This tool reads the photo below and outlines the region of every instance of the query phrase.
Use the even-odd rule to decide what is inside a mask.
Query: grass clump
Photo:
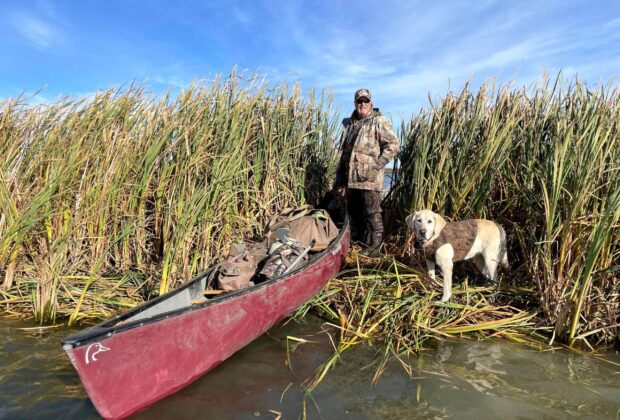
[[[317,310],[338,333],[332,356],[322,365],[317,374],[308,385],[310,390],[316,387],[345,351],[361,343],[376,342],[379,356],[373,380],[377,380],[390,360],[397,359],[410,374],[412,369],[407,359],[422,350],[427,341],[455,337],[466,337],[480,339],[492,337],[503,337],[541,349],[544,345],[544,332],[536,324],[537,309],[519,309],[513,301],[521,301],[525,293],[532,294],[531,290],[485,286],[471,287],[466,279],[449,303],[438,302],[441,296],[441,283],[430,281],[416,263],[412,266],[400,262],[393,257],[387,256],[371,261],[353,252],[347,263],[348,268],[341,272],[312,302],[298,310],[297,316],[302,316],[311,308]]]
[[[105,291],[112,289],[138,303],[152,295],[164,293],[206,268],[225,251],[232,240],[260,232],[267,217],[278,209],[315,201],[323,192],[334,169],[334,145],[336,121],[330,116],[331,98],[325,94],[302,94],[297,86],[273,85],[258,74],[235,74],[206,83],[194,83],[175,97],[150,95],[140,86],[97,93],[94,97],[82,99],[65,98],[49,105],[27,106],[20,98],[0,102],[0,303],[7,313],[23,312],[47,323],[68,315],[70,324],[84,318],[98,318],[123,305]]]
[[[554,80],[546,79],[528,89],[512,89],[508,86],[482,85],[478,92],[472,92],[467,85],[458,95],[450,94],[402,126],[403,149],[400,157],[402,164],[397,173],[396,186],[387,205],[395,229],[410,211],[430,207],[450,219],[487,218],[496,220],[506,228],[509,238],[509,256],[512,261],[511,283],[536,287],[539,307],[546,323],[555,327],[555,337],[570,344],[611,344],[620,337],[620,297],[618,293],[620,264],[620,93],[611,84],[592,89],[577,79],[567,83],[559,76]]]

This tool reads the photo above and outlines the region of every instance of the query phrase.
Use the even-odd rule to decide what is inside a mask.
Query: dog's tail
[[[502,266],[508,269],[510,268],[507,256],[507,242],[505,230],[502,226],[498,224],[498,226],[500,233],[500,245],[498,251],[498,260]]]

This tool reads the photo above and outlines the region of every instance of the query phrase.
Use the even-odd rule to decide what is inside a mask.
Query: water
[[[411,379],[397,363],[390,364],[376,384],[370,384],[374,367],[369,365],[379,347],[361,346],[344,354],[336,367],[306,401],[305,411],[308,419],[372,419],[461,418],[494,419],[498,418],[543,419],[585,418],[592,419],[617,419],[620,414],[620,355],[611,351],[604,355],[604,360],[567,351],[538,352],[506,341],[478,341],[461,340],[440,343],[411,361],[415,368]],[[319,319],[310,318],[308,322],[277,326],[198,381],[136,415],[135,419],[276,419],[280,414],[282,419],[298,418],[304,410],[304,399],[300,385],[330,354],[329,339],[325,333],[319,333],[321,327]],[[28,324],[0,319],[0,418],[87,418],[99,418],[59,344],[60,338],[68,334],[68,330],[22,331]],[[309,344],[297,344],[289,351],[292,370],[287,366],[286,335],[311,340]]]
[[[389,174],[386,170],[383,181],[383,189],[386,193],[390,189],[392,180],[392,173],[390,170]]]

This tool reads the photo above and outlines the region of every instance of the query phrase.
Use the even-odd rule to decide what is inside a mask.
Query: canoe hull
[[[177,391],[212,369],[259,336],[315,295],[339,271],[343,257],[348,252],[349,234],[348,228],[331,248],[302,271],[295,272],[274,282],[267,282],[247,290],[235,292],[189,310],[169,314],[154,321],[146,320],[133,328],[109,331],[102,336],[82,344],[64,347],[93,403],[101,415],[106,418],[120,418],[128,416]]]

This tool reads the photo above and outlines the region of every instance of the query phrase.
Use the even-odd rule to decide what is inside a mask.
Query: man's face
[[[359,117],[362,118],[366,116],[372,108],[372,104],[370,100],[368,98],[364,97],[359,97],[355,102],[355,108]]]

